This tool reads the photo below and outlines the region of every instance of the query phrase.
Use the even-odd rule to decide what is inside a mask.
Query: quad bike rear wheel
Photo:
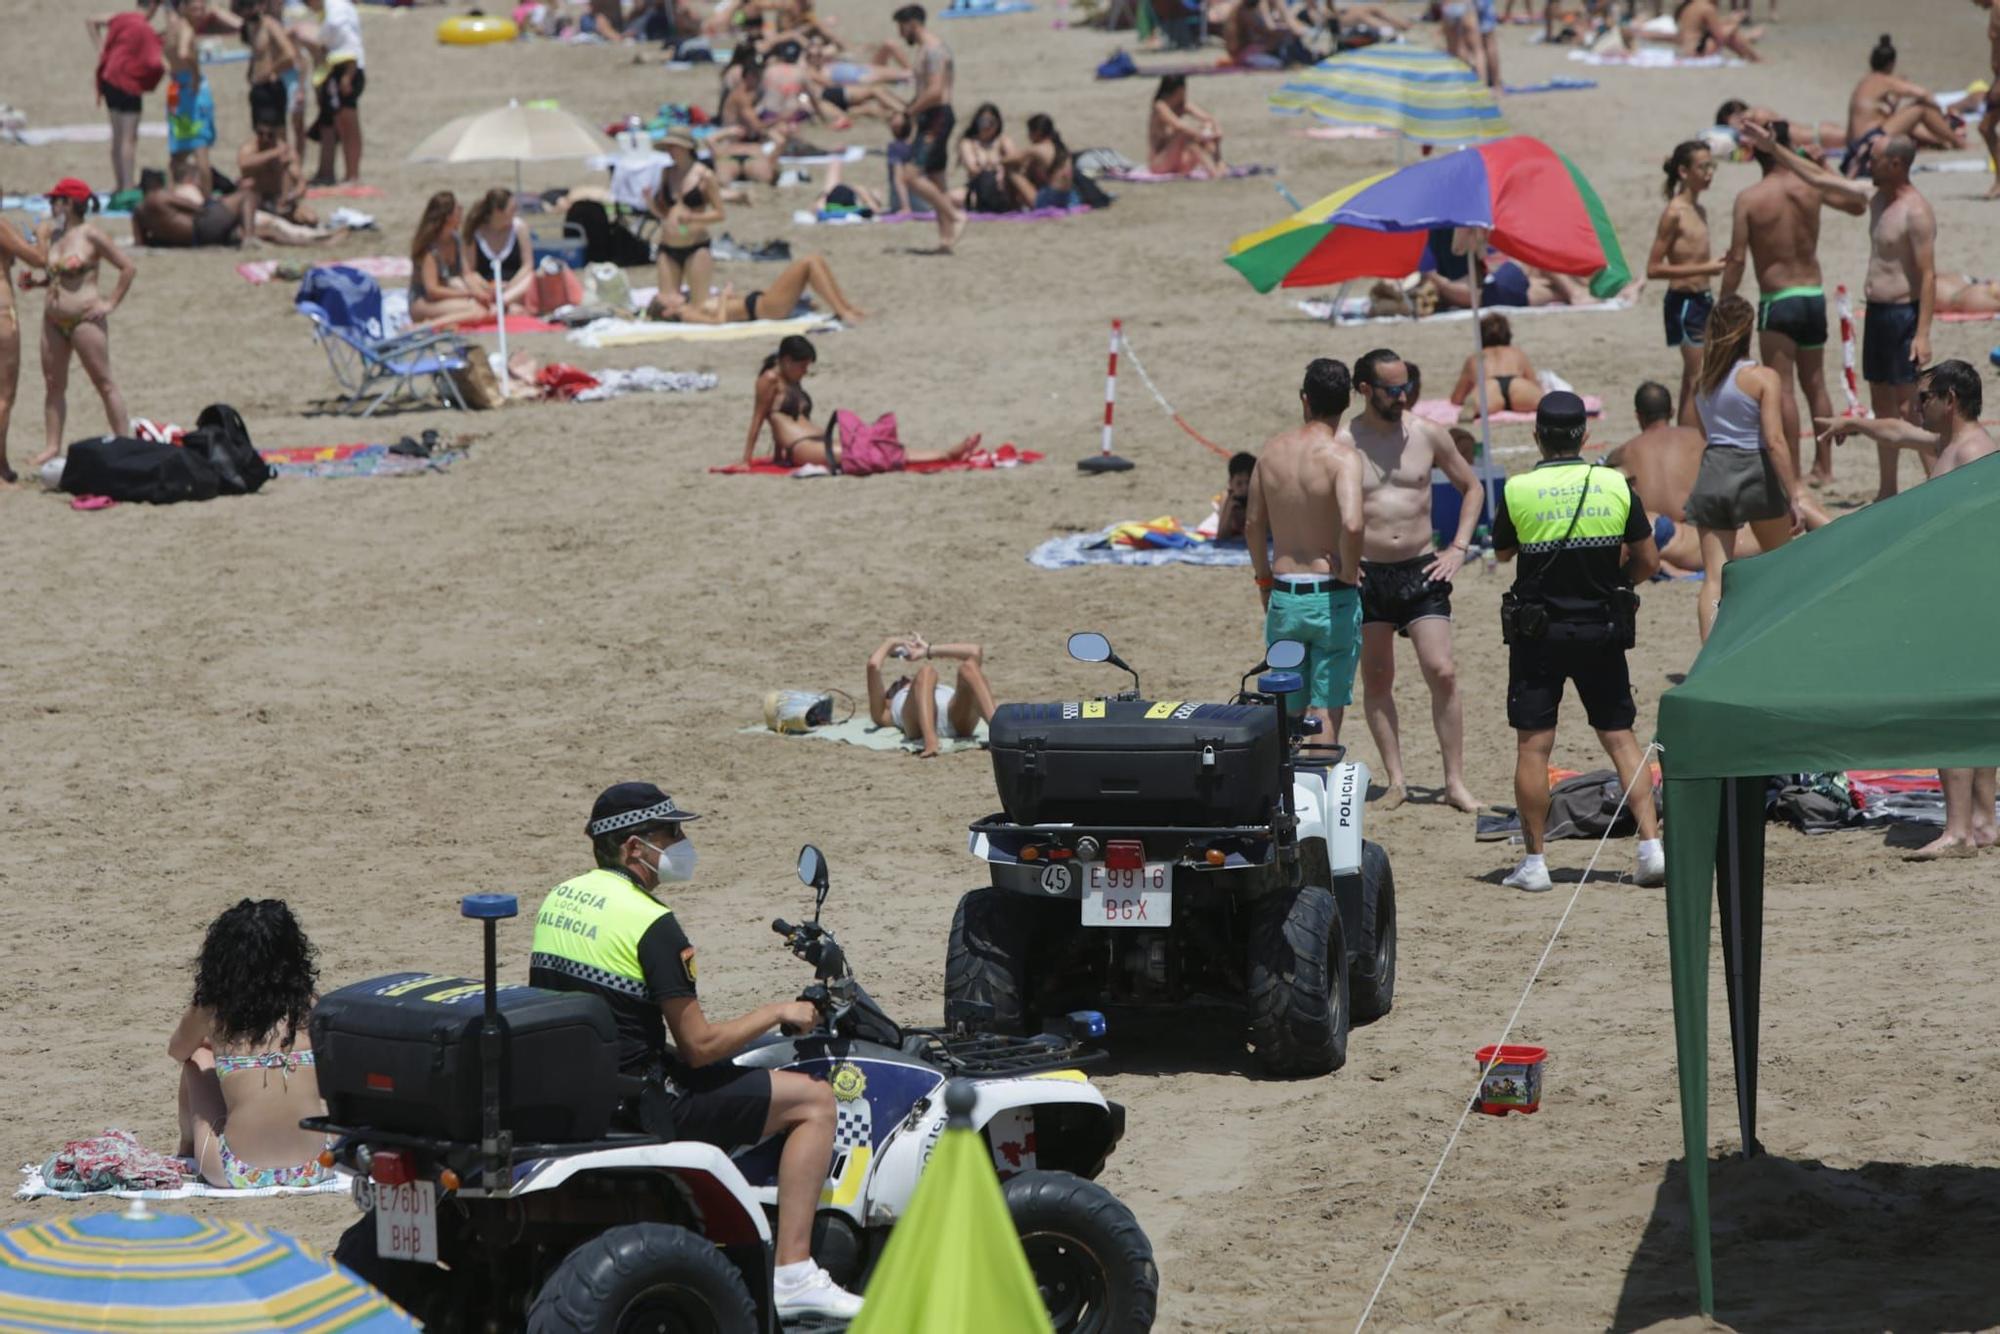
[[[1393,1006],[1396,966],[1396,913],[1393,874],[1387,853],[1379,844],[1364,840],[1362,847],[1362,921],[1350,986],[1353,1024],[1366,1024],[1387,1015]]]
[[[680,1226],[650,1222],[616,1226],[579,1245],[551,1272],[528,1313],[527,1334],[649,1334],[662,1329],[682,1334],[757,1334],[758,1314],[737,1270],[713,1243]]]
[[[1129,1209],[1103,1186],[1066,1172],[1034,1170],[1017,1174],[1004,1184],[1004,1196],[1054,1329],[1060,1334],[1120,1334],[1151,1329],[1158,1297],[1158,1275],[1150,1242]]]
[[[962,1023],[971,1031],[1018,1035],[1029,1033],[1036,1018],[1028,1010],[1028,955],[1032,935],[1030,913],[1038,905],[1020,896],[989,887],[971,889],[959,901],[950,930],[945,971],[945,1023],[948,1028]]]
[[[1312,1077],[1336,1071],[1345,1063],[1350,1014],[1349,961],[1337,903],[1330,888],[1310,885],[1268,893],[1252,905],[1250,926],[1248,1007],[1250,1040],[1268,1073],[1282,1077]]]

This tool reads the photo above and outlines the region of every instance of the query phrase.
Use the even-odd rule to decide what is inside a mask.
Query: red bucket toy
[[[1477,1052],[1477,1059],[1484,1072],[1476,1109],[1486,1115],[1503,1116],[1510,1112],[1532,1114],[1539,1109],[1542,1087],[1542,1065],[1547,1055],[1546,1049],[1534,1046],[1508,1045],[1497,1047],[1488,1045]]]

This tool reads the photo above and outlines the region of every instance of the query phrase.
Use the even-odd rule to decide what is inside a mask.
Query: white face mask
[[[659,883],[686,883],[693,878],[697,862],[696,850],[690,839],[684,838],[664,848],[648,843],[644,845],[657,853],[655,872]]]

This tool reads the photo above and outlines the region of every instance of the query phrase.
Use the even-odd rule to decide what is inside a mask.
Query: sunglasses
[[[1400,385],[1387,385],[1377,384],[1370,386],[1372,391],[1381,393],[1392,398],[1408,397],[1414,393],[1417,387],[1414,383],[1407,382]]]

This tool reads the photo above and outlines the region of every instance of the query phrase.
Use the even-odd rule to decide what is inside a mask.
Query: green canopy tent
[[[1995,765],[2000,757],[2000,620],[1985,602],[1965,599],[1955,577],[1988,567],[2000,527],[2000,456],[1991,456],[1751,560],[1728,567],[1720,616],[1685,682],[1662,697],[1658,729],[1665,781],[1669,949],[1688,1192],[1700,1311],[1714,1315],[1708,1191],[1707,1028],[1711,880],[1719,903],[1743,1156],[1756,1154],[1755,1111],[1764,855],[1764,785],[1767,774],[1875,767]]]

